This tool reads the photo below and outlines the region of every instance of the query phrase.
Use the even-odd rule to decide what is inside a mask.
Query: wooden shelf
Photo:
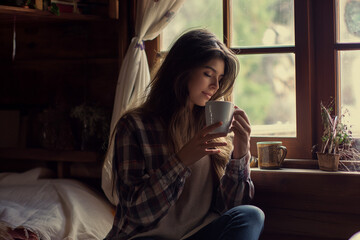
[[[69,151],[51,150],[31,148],[0,148],[0,161],[2,165],[6,165],[7,162],[22,161],[26,160],[39,162],[52,162],[56,163],[57,178],[62,178],[70,176],[70,166],[74,163],[80,163],[100,165],[101,163],[101,156],[97,152],[75,151]]]
[[[43,11],[35,9],[31,9],[27,8],[10,6],[0,5],[0,21],[13,21],[15,16],[17,21],[27,20],[32,19],[37,19],[52,20],[56,21],[57,20],[98,20],[103,19],[102,17],[98,16],[91,15],[87,15],[72,13],[62,13],[61,12],[59,16],[57,16],[48,11]]]
[[[13,160],[35,160],[42,161],[65,162],[78,162],[83,163],[100,162],[100,156],[97,152],[75,151],[50,150],[33,148],[0,148],[0,161]]]

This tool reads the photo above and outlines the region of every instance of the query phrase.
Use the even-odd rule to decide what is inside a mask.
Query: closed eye
[[[205,66],[205,68],[211,70],[212,73],[213,71],[216,75],[217,72],[216,69],[212,68],[214,67],[209,66]],[[211,77],[211,75],[209,73],[205,72],[204,74],[209,77]],[[224,75],[225,74],[221,74],[220,77],[222,78]]]

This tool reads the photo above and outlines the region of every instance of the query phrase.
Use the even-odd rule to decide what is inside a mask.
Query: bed
[[[109,231],[113,222],[113,215],[114,211],[113,207],[103,195],[89,186],[77,180],[71,179],[56,179],[50,170],[45,168],[35,168],[23,173],[0,173],[0,239],[11,239],[52,240],[103,239]]]

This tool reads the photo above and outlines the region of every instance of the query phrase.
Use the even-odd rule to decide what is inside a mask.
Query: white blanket
[[[38,168],[21,174],[0,174],[0,222],[4,223],[9,227],[13,228],[23,227],[36,233],[40,239],[51,240],[64,239],[62,240],[93,239],[103,239],[109,231],[113,222],[112,207],[105,198],[77,180],[63,179],[40,179],[41,176],[48,175],[43,170]]]

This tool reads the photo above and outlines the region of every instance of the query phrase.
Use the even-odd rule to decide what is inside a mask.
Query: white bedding
[[[21,174],[8,174],[4,173],[0,174],[0,222],[13,229],[22,227],[36,233],[40,239],[51,240],[64,239],[62,240],[93,239],[103,239],[109,231],[113,222],[112,205],[102,196],[80,182],[75,180],[67,179],[58,179],[40,178],[48,175],[44,169],[37,168]]]

